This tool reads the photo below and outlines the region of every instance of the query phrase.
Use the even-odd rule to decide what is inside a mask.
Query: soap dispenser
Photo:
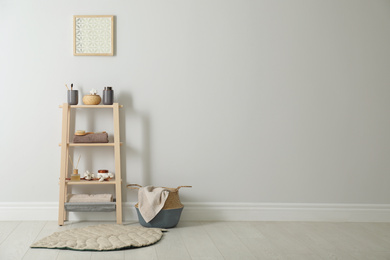
[[[114,96],[114,90],[113,92],[112,87],[104,87],[103,94],[103,104],[106,105],[112,105],[113,103],[113,98],[114,100],[113,94]]]

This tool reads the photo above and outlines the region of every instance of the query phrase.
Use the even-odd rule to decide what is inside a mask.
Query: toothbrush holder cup
[[[78,103],[78,90],[68,90],[67,93],[67,103],[70,105],[77,105]]]

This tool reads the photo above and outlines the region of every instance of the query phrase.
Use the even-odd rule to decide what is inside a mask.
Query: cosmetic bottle
[[[113,92],[112,87],[104,87],[103,94],[103,104],[106,105],[111,105],[113,104],[114,96],[113,98],[114,94],[114,90]]]

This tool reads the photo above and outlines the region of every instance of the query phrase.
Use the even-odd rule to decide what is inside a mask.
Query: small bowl
[[[96,105],[100,104],[101,100],[101,97],[98,95],[85,95],[82,100],[85,105]]]

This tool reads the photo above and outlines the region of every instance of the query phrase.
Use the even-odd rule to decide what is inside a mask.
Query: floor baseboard
[[[337,222],[390,222],[390,204],[326,204],[304,203],[189,203],[182,202],[185,206],[180,220],[189,221],[314,221]],[[58,214],[58,203],[54,202],[0,202],[0,221],[11,221],[48,220],[53,221],[57,220]],[[93,214],[81,212],[72,212],[68,215],[70,220],[86,220],[90,221],[97,220],[115,220],[115,212],[94,212]],[[123,205],[123,217],[124,221],[137,221],[137,216],[134,208],[135,202],[125,202]]]

